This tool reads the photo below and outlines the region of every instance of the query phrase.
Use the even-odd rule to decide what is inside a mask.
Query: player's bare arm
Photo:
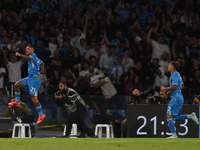
[[[161,90],[162,91],[167,91],[165,92],[170,91],[172,91],[177,89],[178,85],[175,84],[170,87],[163,87],[162,85]]]
[[[41,72],[40,78],[43,78],[44,71],[45,67],[45,65],[42,61],[40,64],[40,74]]]
[[[42,61],[40,64],[40,73],[43,74],[44,74],[45,65]]]
[[[26,55],[23,55],[17,52],[16,51],[15,55],[23,58],[29,60],[33,60],[33,58]]]

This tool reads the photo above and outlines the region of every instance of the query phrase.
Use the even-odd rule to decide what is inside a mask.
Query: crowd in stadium
[[[69,87],[75,88],[81,95],[104,95],[107,100],[115,95],[130,95],[135,88],[142,92],[152,88],[159,93],[160,87],[169,85],[169,75],[167,67],[172,59],[178,61],[180,66],[178,70],[182,77],[184,84],[183,94],[185,98],[185,103],[192,103],[189,99],[189,95],[200,95],[200,17],[199,0],[179,0],[174,1],[166,0],[111,0],[105,6],[105,1],[97,0],[87,0],[67,1],[72,4],[61,10],[62,0],[5,0],[0,2],[0,44],[1,48],[0,53],[0,97],[8,91],[11,91],[11,85],[22,78],[28,76],[28,64],[26,60],[18,58],[14,53],[17,52],[24,54],[28,43],[34,45],[35,53],[45,64],[45,72],[39,94],[53,94],[58,91],[58,85],[59,81],[65,81]]]

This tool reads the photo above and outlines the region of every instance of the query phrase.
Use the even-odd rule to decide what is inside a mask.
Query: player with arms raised
[[[170,71],[171,76],[169,80],[170,84],[170,87],[161,87],[161,91],[165,91],[166,92],[171,91],[171,100],[169,104],[168,103],[167,114],[166,116],[169,128],[173,135],[168,138],[178,138],[177,134],[176,133],[175,125],[174,121],[178,121],[187,119],[191,119],[197,124],[199,124],[198,119],[196,116],[196,114],[194,112],[190,114],[185,115],[181,115],[181,110],[184,100],[183,96],[181,92],[181,89],[183,85],[183,82],[181,77],[177,70],[179,66],[178,62],[174,61],[173,61],[169,64],[168,69],[169,73]]]
[[[32,45],[31,44],[27,44],[29,45],[26,48],[26,55],[18,54],[20,53],[16,52],[15,55],[23,58],[28,60],[28,77],[22,79],[18,81],[14,84],[15,94],[15,98],[17,99],[13,102],[8,104],[11,106],[16,105],[20,105],[20,95],[21,93],[20,88],[27,87],[28,87],[32,102],[34,103],[38,111],[39,116],[38,119],[37,124],[41,123],[44,118],[45,118],[45,114],[43,114],[41,105],[39,101],[38,100],[38,91],[40,87],[41,83],[40,77],[41,78],[43,77],[44,69],[44,63],[38,58],[34,52],[34,49]]]

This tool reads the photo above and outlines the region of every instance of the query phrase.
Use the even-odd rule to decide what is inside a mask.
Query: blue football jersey
[[[171,95],[172,97],[176,96],[177,93],[181,93],[181,87],[183,83],[182,79],[180,75],[177,71],[174,71],[171,75],[169,82],[170,80],[170,87],[173,85],[178,85],[177,89],[172,91],[171,90]]]
[[[33,60],[28,60],[28,77],[30,78],[39,77],[40,75],[39,68],[40,70],[40,64],[42,61],[37,57],[35,53],[34,53],[31,55],[28,56],[33,58]]]

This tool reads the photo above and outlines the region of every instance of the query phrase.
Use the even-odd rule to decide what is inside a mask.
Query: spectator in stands
[[[41,5],[41,3],[36,0],[34,0],[31,2],[31,6],[38,14],[39,15],[40,15]]]
[[[84,57],[86,52],[87,52],[86,41],[84,38],[82,38],[80,39],[80,43],[77,47],[80,51],[80,55]]]
[[[57,71],[59,75],[60,74],[61,74],[64,67],[63,61],[60,59],[60,53],[57,49],[54,53],[54,57],[51,59],[49,59],[49,62],[47,64],[47,71],[49,74],[47,75],[47,79],[48,78],[52,77],[55,71]]]
[[[89,57],[90,63],[91,64],[96,68],[99,68],[99,65],[96,57],[92,55],[92,56]]]
[[[57,50],[58,46],[56,43],[56,35],[55,34],[51,36],[50,39],[49,43],[48,44],[48,48],[51,53],[52,54],[48,57],[51,58],[54,56],[54,52]]]
[[[101,47],[100,43],[97,43],[94,48],[93,50],[93,48],[87,51],[87,53],[85,55],[85,60],[89,62],[90,55],[91,57],[92,55],[96,57],[98,61],[100,57],[102,52],[100,51]]]
[[[165,68],[161,67],[159,67],[157,71],[157,75],[156,75],[154,84],[153,85],[154,89],[159,92],[161,87],[162,86],[167,87],[165,86],[169,85],[168,78],[165,74]]]
[[[119,5],[121,5],[120,2],[120,0],[116,6],[114,11],[120,15],[121,17],[121,21],[125,23],[127,23],[127,19],[128,19],[131,13],[130,9],[131,7],[130,3],[127,1],[124,3],[124,9],[122,9],[118,10]]]
[[[154,58],[158,58],[160,60],[163,53],[166,52],[170,55],[169,58],[170,61],[171,59],[171,54],[169,48],[165,43],[164,45],[164,38],[163,36],[159,36],[158,41],[158,42],[155,41],[150,38],[151,34],[151,33],[153,30],[153,29],[152,27],[149,31],[149,32],[147,36],[147,40],[151,43],[152,47],[152,61]]]
[[[84,62],[83,65],[82,69],[83,68],[84,69],[79,72],[79,77],[83,76],[87,70],[88,70],[89,66],[88,62]]]
[[[15,92],[14,91],[14,87],[11,86],[15,84],[15,82],[16,82],[20,80],[21,78],[21,65],[23,64],[24,60],[25,59],[17,60],[17,56],[14,55],[14,53],[11,57],[11,62],[9,61],[7,57],[7,53],[5,52],[3,52],[5,63],[7,67],[8,71],[8,80],[10,87],[9,86],[10,92]],[[13,93],[11,93],[12,96]]]
[[[31,0],[26,0],[25,5],[25,9],[24,7],[21,11],[21,13],[25,19],[27,17],[27,13],[30,11],[31,7]]]
[[[90,64],[88,70],[86,70],[84,74],[83,75],[83,76],[87,75],[91,76],[96,74],[99,70],[98,68],[94,68],[93,64]]]
[[[2,62],[0,60],[0,88],[4,88],[4,76],[6,75],[6,71],[4,67],[3,66]]]
[[[108,49],[107,53],[101,55],[100,57],[99,64],[99,68],[103,71],[105,75],[109,75],[108,74],[110,70],[114,65],[114,60],[115,62],[114,58],[114,54],[113,56],[114,50],[114,46],[110,45],[109,47],[108,45]]]
[[[57,49],[59,52],[60,50],[61,57],[63,58],[64,57],[66,59],[70,57],[71,55],[71,50],[68,45],[68,41],[63,41],[62,46]]]
[[[130,49],[129,48],[125,48],[123,51],[124,56],[123,59],[123,65],[122,63],[123,66],[126,70],[127,71],[132,67],[134,66],[134,62],[132,58],[129,57],[130,53]]]
[[[30,44],[34,45],[35,44],[37,39],[38,39],[38,35],[35,35],[35,31],[34,30],[30,30],[30,36],[29,34],[25,34],[26,40],[27,38],[27,43]]]
[[[8,36],[5,36],[4,35],[3,40],[4,45],[2,45],[2,49],[3,48],[6,50],[11,51],[11,47],[10,40]]]
[[[46,47],[44,46],[42,40],[41,39],[37,39],[37,43],[34,47],[34,51],[38,58],[40,58],[43,62],[45,58],[50,56],[51,54],[50,50],[48,48],[44,48]]]
[[[119,46],[122,39],[126,40],[125,41],[126,47],[129,47],[129,42],[126,38],[122,36],[122,31],[117,31],[116,34],[116,38],[113,39],[111,43],[111,45],[115,46],[115,48]]]
[[[60,76],[58,72],[56,71],[54,71],[54,73],[50,80],[50,94],[53,94],[58,91],[59,87],[58,88],[58,84],[60,81]]]
[[[63,41],[62,38],[63,40],[63,35],[60,29],[58,28],[56,28],[55,31],[56,37],[57,35],[57,40],[56,40],[58,44],[58,47],[61,47],[63,45]],[[53,26],[52,29],[53,31]],[[52,31],[52,33],[53,33],[53,32]]]
[[[145,29],[146,27],[146,22],[147,18],[149,15],[153,17],[155,20],[155,17],[152,12],[148,12],[147,10],[148,8],[147,4],[143,3],[141,5],[141,11],[138,15],[140,22],[142,28]]]
[[[152,81],[152,85],[155,81],[156,75],[157,75],[157,71],[160,66],[159,65],[159,59],[158,58],[154,58],[151,65],[150,65],[148,69],[149,73],[148,71],[148,77],[150,77],[150,80]]]
[[[135,89],[137,89],[141,92],[143,92],[143,87],[141,83],[140,84],[140,80],[138,76],[139,75],[133,75],[131,78],[130,83],[127,84],[125,89],[125,93],[126,95],[130,95]]]
[[[84,15],[86,20],[85,21],[85,25],[83,30],[82,32],[80,28],[77,28],[76,31],[76,36],[72,39],[74,46],[75,47],[79,47],[80,43],[80,39],[84,38],[85,40],[86,38],[86,34],[87,30],[88,18],[87,20],[88,16],[86,15]]]
[[[13,32],[11,42],[11,46],[10,50],[16,52],[20,51],[19,50],[19,45],[21,44],[21,40],[19,40],[18,34],[15,32]]]
[[[117,94],[117,92],[110,79],[107,77],[102,73],[100,73],[99,76],[99,81],[95,83],[91,83],[91,85],[89,86],[94,87],[101,87],[101,91],[103,94],[106,100],[105,104],[102,109],[101,111],[102,113],[106,113],[106,110],[111,106],[113,106],[117,114],[117,110],[116,101],[115,103],[116,99],[114,97],[115,94]]]
[[[126,72],[126,70],[122,65],[123,58],[120,56],[118,56],[117,59],[117,65],[110,69],[109,74],[109,78],[112,79],[114,85],[117,90],[118,93],[120,94],[124,93],[122,92],[123,90],[123,86],[121,86],[120,79],[120,78],[122,75],[122,74]]]
[[[120,45],[116,47],[114,53],[114,55],[123,57],[124,56],[123,51],[126,47],[127,49],[126,45],[126,41],[123,39],[121,39],[119,44]]]
[[[79,75],[79,71],[80,71],[82,66],[81,66],[83,59],[81,55],[80,56],[80,52],[79,49],[75,48],[72,50],[72,57],[69,58],[69,66],[72,72],[75,74],[75,75],[77,79]]]
[[[159,60],[159,65],[165,69],[165,73],[169,72],[168,71],[168,68],[167,70],[169,63],[170,65],[169,54],[166,52],[164,52],[160,61]]]

